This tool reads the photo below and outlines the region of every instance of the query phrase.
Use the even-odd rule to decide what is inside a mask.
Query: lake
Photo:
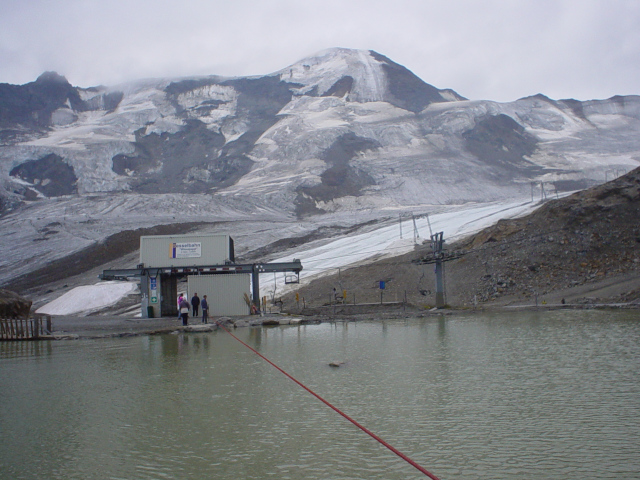
[[[279,327],[235,329],[233,333],[314,391],[441,479],[640,479],[640,311],[563,310],[546,312],[485,313]],[[300,387],[221,329],[210,333],[161,335],[93,340],[0,343],[0,479],[418,479],[427,477]],[[333,362],[345,362],[337,368],[328,365]]]

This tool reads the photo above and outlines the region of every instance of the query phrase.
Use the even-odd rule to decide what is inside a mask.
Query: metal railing
[[[46,338],[52,333],[51,316],[42,316],[44,317],[26,318],[0,318],[0,340],[30,340]]]

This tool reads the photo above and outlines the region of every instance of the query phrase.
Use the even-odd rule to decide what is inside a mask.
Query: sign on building
[[[175,259],[186,258],[200,258],[202,255],[202,242],[187,242],[179,243],[175,242],[170,244],[169,258]]]
[[[150,277],[149,280],[150,298],[150,302],[153,303],[158,303],[157,294],[157,278],[153,277]]]

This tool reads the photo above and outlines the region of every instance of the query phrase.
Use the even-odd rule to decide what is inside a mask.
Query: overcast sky
[[[235,76],[268,74],[329,47],[341,47],[374,50],[407,67],[423,80],[439,88],[451,88],[467,98],[508,101],[540,92],[554,99],[573,98],[582,100],[640,93],[640,0],[240,0],[0,0],[0,83],[23,84],[34,80],[44,71],[55,70],[76,86],[114,85],[123,81],[153,77],[177,77],[208,74]]]

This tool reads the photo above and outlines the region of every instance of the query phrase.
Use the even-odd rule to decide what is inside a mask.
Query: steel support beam
[[[290,272],[299,273],[303,268],[300,260],[295,259],[290,262],[268,263],[243,264],[221,265],[214,265],[187,267],[161,267],[145,268],[104,270],[99,278],[103,280],[108,280],[123,279],[145,275],[154,276],[160,274],[186,275],[209,274],[250,273],[258,272],[261,273],[284,272]]]
[[[436,289],[435,298],[436,308],[440,309],[445,307],[444,285],[443,276],[444,263],[439,259],[435,263]]]
[[[283,272],[281,273],[292,272],[298,274],[303,268],[300,260],[295,259],[290,262],[266,263],[218,265],[213,265],[186,267],[161,267],[147,268],[143,267],[132,269],[124,269],[104,270],[99,278],[103,280],[125,280],[132,277],[141,277],[141,294],[148,294],[148,286],[146,280],[149,276],[154,277],[160,274],[180,276],[206,274],[221,274],[250,273],[252,277],[253,303],[259,311],[260,309],[260,297],[259,274],[262,273]],[[142,312],[143,318],[146,314],[146,310]]]
[[[261,310],[260,293],[259,278],[260,270],[260,266],[254,263],[252,273],[252,281],[253,303],[255,307],[259,312]]]
[[[444,281],[443,274],[444,267],[443,258],[443,247],[444,241],[443,236],[443,232],[438,232],[438,233],[431,235],[431,241],[432,249],[435,259],[436,291],[436,308],[444,308],[445,306]]]

